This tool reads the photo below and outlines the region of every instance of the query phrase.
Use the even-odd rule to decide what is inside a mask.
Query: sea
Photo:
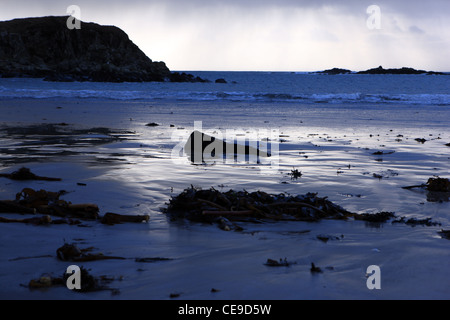
[[[164,82],[128,83],[63,82],[49,82],[38,79],[15,78],[11,79],[0,79],[0,98],[5,99],[30,98],[34,99],[65,98],[71,99],[78,98],[84,99],[89,98],[138,101],[160,100],[203,101],[258,102],[256,103],[275,102],[305,104],[347,104],[351,105],[366,104],[387,104],[437,106],[448,107],[450,103],[450,76],[444,75],[360,75],[354,74],[332,75],[302,72],[207,72],[185,71],[194,75],[212,81],[208,83],[174,83]],[[225,79],[227,83],[214,83],[218,79]]]

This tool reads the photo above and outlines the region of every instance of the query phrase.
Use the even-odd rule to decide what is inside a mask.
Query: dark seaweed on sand
[[[424,184],[402,187],[403,189],[424,188],[428,191],[437,192],[450,192],[450,180],[447,178],[436,177],[438,176],[435,177],[430,177],[425,184]]]
[[[191,186],[176,196],[171,198],[167,208],[163,210],[174,218],[185,218],[189,220],[200,221],[213,221],[220,216],[229,218],[227,219],[241,220],[248,217],[261,219],[282,220],[317,221],[324,219],[345,219],[353,214],[352,213],[326,199],[326,197],[318,197],[316,193],[308,193],[304,195],[291,196],[283,193],[277,194],[271,194],[261,191],[250,192],[230,190],[226,192],[221,192],[213,188],[205,190]]]
[[[32,173],[30,169],[25,167],[23,167],[9,174],[0,174],[0,177],[3,177],[8,178],[12,180],[36,180],[55,181],[61,181],[61,179],[59,178],[55,178],[45,177],[39,176],[33,173]]]
[[[249,222],[272,221],[300,221],[315,222],[325,219],[334,219],[345,220],[351,218],[375,225],[385,223],[390,220],[394,223],[402,223],[413,226],[418,225],[430,226],[441,225],[430,218],[420,219],[407,219],[403,217],[397,217],[394,212],[362,213],[356,213],[350,212],[340,206],[333,203],[325,197],[318,197],[316,193],[308,193],[304,195],[272,194],[261,191],[249,192],[245,190],[241,191],[230,190],[223,193],[213,188],[205,190],[192,186],[182,191],[178,196],[173,196],[162,211],[173,219],[186,219],[192,221],[211,223],[217,223],[221,229],[228,231],[230,230],[241,231],[242,227],[237,225],[232,221]]]

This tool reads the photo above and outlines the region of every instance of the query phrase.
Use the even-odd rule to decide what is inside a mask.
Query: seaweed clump
[[[80,283],[81,287],[80,289],[74,288],[74,291],[83,293],[90,292],[105,290],[110,290],[112,294],[118,294],[121,292],[117,289],[110,288],[106,285],[110,283],[115,279],[111,277],[103,276],[96,277],[90,274],[87,269],[82,266],[80,268]],[[57,277],[47,274],[43,275],[37,279],[30,280],[27,287],[30,289],[43,289],[58,286],[65,286],[71,274],[65,273],[61,277],[55,276]]]
[[[24,188],[21,192],[17,193],[15,200],[0,200],[0,213],[43,214],[43,217],[36,217],[21,219],[11,219],[0,217],[0,222],[14,222],[31,223],[36,225],[49,224],[59,224],[63,223],[74,224],[80,224],[80,221],[71,219],[72,218],[77,218],[85,220],[98,220],[100,217],[100,222],[104,224],[111,225],[126,222],[133,222],[140,223],[149,221],[149,215],[131,215],[108,212],[102,217],[99,216],[99,209],[98,205],[93,203],[77,204],[73,204],[69,201],[61,200],[60,196],[68,193],[63,190],[56,192],[47,191],[43,189],[39,190],[35,190],[30,188]],[[52,220],[50,216],[57,216],[65,219]]]
[[[272,220],[290,220],[315,222],[324,219],[346,219],[354,214],[337,205],[328,200],[327,197],[318,197],[316,193],[308,193],[304,195],[291,196],[283,193],[277,194],[271,194],[261,191],[250,192],[230,190],[226,192],[221,192],[213,188],[205,190],[191,186],[170,200],[167,208],[163,211],[175,218],[182,218],[194,221],[209,222],[217,222],[220,217],[222,224],[224,219],[239,220],[259,219]]]
[[[427,201],[434,202],[438,202],[449,201],[450,191],[450,180],[447,178],[443,178],[437,176],[433,177],[430,177],[425,184],[415,185],[403,187],[401,188],[406,189],[420,188],[427,191]]]
[[[192,186],[184,190],[178,195],[171,198],[166,208],[161,210],[174,220],[183,219],[191,221],[217,224],[222,230],[231,231],[229,230],[241,231],[243,228],[234,222],[296,221],[317,222],[323,219],[345,220],[353,218],[354,220],[365,221],[370,227],[378,227],[390,220],[394,223],[402,223],[413,226],[419,225],[432,226],[441,225],[428,218],[419,220],[396,216],[394,212],[360,213],[350,212],[340,206],[333,203],[325,197],[318,197],[316,193],[308,193],[304,195],[272,194],[261,191],[250,192],[230,190],[225,192],[221,192],[212,187],[206,190]],[[325,242],[330,239],[340,239],[339,237],[327,236],[319,239]]]
[[[432,177],[427,180],[427,183],[418,185],[414,185],[410,186],[402,187],[403,189],[424,188],[428,191],[435,192],[450,192],[450,181],[448,178]]]
[[[390,219],[395,217],[395,214],[392,212],[377,212],[379,213],[370,214],[366,213],[360,214],[354,216],[355,220],[363,220],[367,222],[374,223],[382,223],[386,222]]]
[[[428,179],[426,186],[428,191],[441,192],[450,192],[450,181],[448,178],[444,178],[436,177],[434,178],[432,177]]]
[[[12,180],[36,180],[55,181],[61,181],[61,179],[59,178],[54,178],[39,176],[33,173],[29,168],[23,167],[9,174],[0,174],[0,177],[3,177],[8,178]]]

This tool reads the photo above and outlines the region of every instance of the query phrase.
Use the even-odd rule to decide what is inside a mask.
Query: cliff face
[[[50,17],[17,19],[0,22],[0,77],[42,77],[48,80],[61,81],[100,81],[117,82],[128,81],[132,82],[141,81],[170,81],[174,76],[166,66],[164,62],[154,62],[149,58],[130,40],[125,32],[115,26],[103,26],[93,23],[81,23],[81,29],[68,29],[66,25],[67,17]]]

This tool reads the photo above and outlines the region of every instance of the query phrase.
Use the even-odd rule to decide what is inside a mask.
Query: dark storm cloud
[[[448,15],[450,11],[450,0],[411,1],[401,0],[320,0],[313,1],[299,0],[192,0],[52,0],[0,0],[0,20],[47,15],[67,15],[67,7],[74,4],[80,7],[82,21],[113,25],[123,29],[138,46],[153,59],[166,61],[169,65],[180,70],[208,69],[237,70],[248,69],[293,70],[314,70],[337,66],[360,70],[382,64],[387,67],[398,67],[405,64],[424,69],[450,70],[450,64],[447,57],[450,53],[450,29]],[[381,11],[381,30],[368,30],[366,23],[368,17],[367,8],[371,5],[377,5]]]
[[[28,0],[19,0],[15,1],[8,1],[0,6],[7,8],[15,8],[40,7],[49,9],[73,4],[81,6],[86,6],[95,7],[102,11],[112,7],[135,8],[144,7],[153,4],[162,4],[175,10],[178,8],[186,9],[187,8],[194,10],[201,7],[214,7],[229,6],[240,7],[244,9],[255,9],[269,7],[317,8],[326,6],[339,8],[351,11],[359,11],[361,7],[365,8],[373,4],[403,13],[408,15],[421,16],[426,16],[433,13],[448,13],[450,8],[450,2],[446,0],[418,1],[394,0],[375,0],[371,1],[351,0],[276,0],[191,0],[131,0],[102,0],[98,1],[86,0],[42,0],[38,1]]]

